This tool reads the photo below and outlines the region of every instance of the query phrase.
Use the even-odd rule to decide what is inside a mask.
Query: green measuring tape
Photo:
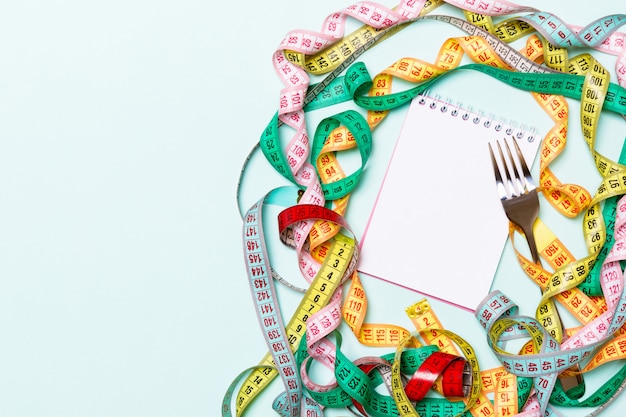
[[[444,77],[448,77],[462,70],[472,70],[484,73],[510,86],[530,92],[559,95],[579,100],[581,99],[585,77],[581,75],[558,73],[519,73],[479,64],[469,64],[455,68],[405,91],[378,97],[364,95],[371,85],[372,80],[363,62],[357,62],[348,68],[345,76],[334,83],[330,83],[321,90],[329,98],[328,102],[322,99],[316,102],[316,106],[331,105],[337,102],[351,100],[363,109],[375,111],[388,111],[407,104],[415,97],[427,90]],[[260,145],[269,162],[281,175],[295,183],[289,166],[278,145],[280,145],[278,115],[276,114],[265,130],[261,138]],[[622,115],[626,115],[626,89],[611,82],[604,103],[603,109]],[[342,187],[341,192],[333,193],[329,191],[331,184],[323,185],[325,195],[330,199],[338,198],[348,193],[357,184],[353,183],[350,187]],[[340,120],[350,129],[355,128],[357,134],[371,141],[371,134],[362,129],[362,116],[359,120],[359,129],[356,129],[354,119],[348,123],[345,119]],[[353,181],[360,176],[361,169],[350,177]],[[326,120],[322,129],[326,130],[332,123]],[[364,164],[367,159],[363,154],[364,148],[360,147]],[[342,95],[336,94],[339,89]],[[316,150],[322,149],[318,146]]]
[[[580,100],[585,76],[549,72],[543,73],[523,73],[504,70],[484,65],[472,64],[456,68],[406,91],[378,97],[365,96],[371,85],[371,78],[362,62],[349,65],[345,65],[340,71],[346,70],[345,76],[338,76],[338,71],[322,82],[311,87],[307,96],[305,110],[310,111],[350,100],[363,109],[377,111],[391,110],[406,104],[444,77],[464,69],[479,71],[511,86],[527,91],[559,95]],[[338,351],[337,358],[336,375],[339,385],[336,389],[325,393],[310,393],[311,397],[323,405],[330,406],[346,405],[355,398],[373,415],[387,415],[397,411],[393,398],[383,396],[374,390],[381,382],[367,375]],[[324,120],[316,132],[313,147],[313,156],[319,154],[328,133],[337,126],[345,125],[357,140],[363,165],[343,183],[329,185],[323,190],[326,198],[331,200],[343,197],[351,191],[357,183],[371,150],[371,134],[364,118],[358,112],[350,111]],[[281,123],[276,114],[262,135],[259,145],[274,168],[289,180],[295,183],[291,173],[291,168],[282,155],[278,133]],[[455,415],[463,411],[463,404],[440,400],[420,403],[416,409],[421,415]],[[610,83],[603,108],[621,115],[626,115],[626,89]],[[581,392],[573,393],[568,397],[556,388],[553,395],[560,405],[581,406],[599,405],[604,395],[598,395],[582,402],[576,400]],[[618,389],[619,382],[626,375],[621,371],[598,391],[610,392],[611,387]],[[518,378],[518,386],[522,381],[527,387],[532,386],[523,378]],[[605,207],[605,216],[609,216],[610,206],[608,201]],[[453,407],[448,404],[458,404],[459,409]],[[350,59],[355,60],[358,54],[354,54]],[[521,408],[523,395],[520,395]]]

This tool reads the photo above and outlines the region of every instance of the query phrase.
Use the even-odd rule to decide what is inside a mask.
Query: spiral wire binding
[[[524,139],[529,142],[534,142],[537,132],[535,127],[524,124],[519,124],[513,121],[505,119],[501,117],[497,117],[492,113],[486,116],[483,112],[475,110],[473,107],[464,105],[449,98],[442,100],[439,94],[430,95],[430,90],[426,90],[416,98],[419,105],[426,105],[433,110],[438,109],[443,113],[447,113],[452,117],[456,117],[460,116],[463,121],[470,121],[475,124],[481,124],[486,128],[491,128],[497,132],[503,132],[506,136],[510,136],[520,140]]]

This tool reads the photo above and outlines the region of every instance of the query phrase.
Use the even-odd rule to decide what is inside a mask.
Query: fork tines
[[[522,195],[527,193],[535,189],[530,172],[520,148],[515,139],[512,139],[516,152],[517,158],[514,158],[507,140],[503,139],[504,145],[506,149],[507,157],[506,158],[499,141],[496,141],[500,163],[498,163],[493,151],[491,143],[488,144],[497,185],[498,192],[501,199],[505,199]]]

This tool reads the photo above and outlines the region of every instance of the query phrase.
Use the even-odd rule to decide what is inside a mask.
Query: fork
[[[503,171],[499,167],[490,142],[488,144],[498,192],[506,215],[510,221],[521,228],[526,238],[534,264],[542,265],[533,234],[533,226],[538,216],[539,210],[539,201],[536,187],[533,183],[529,169],[517,142],[513,138],[513,142],[521,168],[521,172],[518,168],[508,143],[505,138],[504,142],[509,163],[503,152],[500,142],[496,140],[500,160],[503,166]]]
[[[533,182],[529,169],[517,141],[512,139],[521,170],[518,168],[506,138],[504,142],[507,157],[506,159],[499,141],[496,141],[499,156],[503,167],[504,179],[495,157],[492,146],[488,144],[499,196],[505,212],[510,221],[521,228],[526,238],[531,254],[534,263],[541,266],[541,261],[533,233],[533,226],[538,216],[539,210],[539,201],[536,187]],[[560,376],[559,378],[565,391],[582,384],[582,375],[577,375],[568,377]],[[565,329],[559,313],[555,308],[556,315],[561,324],[565,336]],[[572,370],[580,370],[579,366],[575,365]]]

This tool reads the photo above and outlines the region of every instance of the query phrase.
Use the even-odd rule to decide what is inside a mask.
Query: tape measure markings
[[[289,345],[294,350],[305,331],[308,317],[321,309],[327,303],[335,289],[345,277],[346,273],[351,274],[355,266],[357,255],[353,256],[355,249],[354,241],[339,234],[335,239],[330,253],[313,283],[307,291],[294,315],[286,327],[284,336],[279,330],[271,333],[271,340],[276,340],[276,348],[280,348],[282,354]],[[250,375],[238,395],[238,413],[241,413],[243,409],[276,375],[274,368],[268,368],[259,375],[261,371],[257,370]],[[279,224],[284,228],[290,224],[285,219],[301,220],[309,213],[320,216],[327,215],[340,222],[345,222],[333,212],[314,205],[315,209],[302,211],[292,216],[288,215],[289,211],[283,211],[283,222]],[[267,303],[257,307],[261,313],[277,311],[278,306]],[[298,372],[289,361],[285,371],[291,379],[297,379]],[[260,238],[255,244],[245,245],[244,250],[249,246],[251,250],[258,251],[264,244]],[[245,229],[252,237],[260,235],[262,227]],[[249,223],[260,222],[259,214],[245,217]],[[278,362],[267,356],[260,363],[269,365]],[[268,339],[269,347],[274,348],[272,342]],[[287,397],[291,402],[292,407],[294,397]],[[293,382],[285,382],[294,386]],[[285,359],[281,356],[279,362]],[[257,207],[253,207],[253,214]],[[265,271],[270,270],[266,266]],[[261,324],[265,326],[264,320]]]
[[[611,101],[610,99],[612,98],[610,93],[611,85],[609,85],[607,89],[607,103],[611,103]],[[595,135],[595,131],[589,131],[586,137],[592,137]],[[618,101],[619,100],[623,99],[623,97],[618,97]],[[480,34],[480,28],[476,33]],[[597,110],[597,104],[596,102],[596,108],[595,106],[594,110]],[[623,105],[620,100],[619,104],[623,106]],[[387,103],[391,103],[392,102],[388,100]],[[528,67],[522,67],[525,69]],[[615,187],[610,187],[613,188],[617,188]],[[255,271],[259,272],[258,270]],[[620,91],[618,90],[617,90],[618,92]],[[533,83],[528,83],[531,84]]]

